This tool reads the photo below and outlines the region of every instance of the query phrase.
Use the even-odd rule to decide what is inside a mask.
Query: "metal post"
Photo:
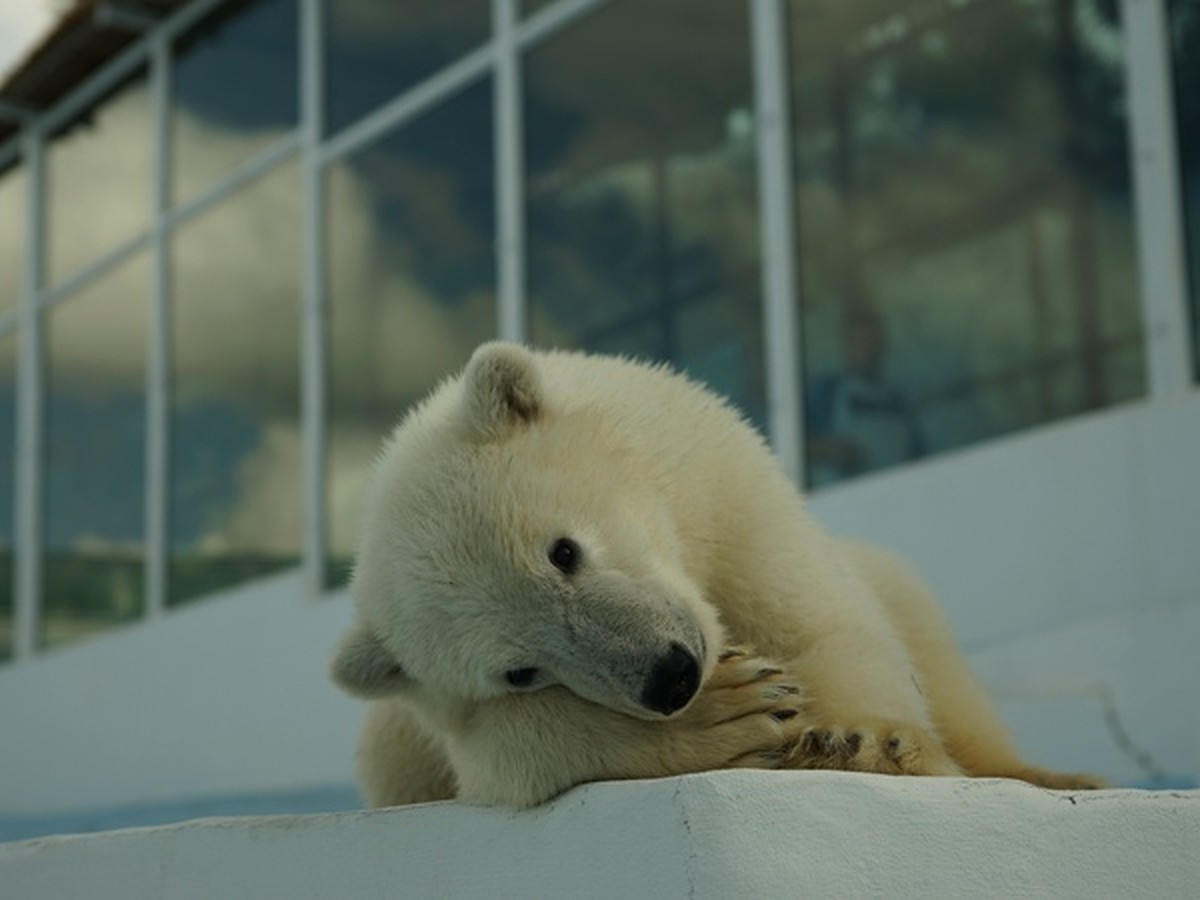
[[[26,171],[25,243],[18,351],[16,466],[15,590],[13,654],[18,661],[30,658],[36,649],[42,590],[43,512],[42,468],[44,380],[44,349],[39,293],[44,275],[45,245],[45,172],[43,136],[37,130],[28,129],[22,139],[22,154]]]
[[[1171,48],[1167,29],[1165,0],[1121,0],[1121,16],[1125,33],[1129,137],[1132,163],[1149,397],[1160,400],[1178,397],[1191,389],[1194,364],[1190,352],[1180,179],[1176,145],[1177,135],[1171,73]]]
[[[325,234],[326,199],[320,155],[324,109],[324,84],[322,50],[322,8],[320,0],[301,0],[299,72],[301,156],[303,202],[301,294],[301,432],[303,452],[300,489],[304,498],[303,567],[306,596],[314,601],[324,594],[326,575],[326,397],[327,375],[326,336],[327,331]]]
[[[786,19],[782,0],[750,0],[750,5],[757,139],[765,359],[771,443],[785,471],[802,487],[804,480],[802,397],[799,388],[799,338],[793,230],[793,185],[791,175],[791,127],[788,103],[788,74],[786,44]]]
[[[494,124],[497,286],[497,332],[502,339],[522,342],[526,337],[525,230],[523,170],[523,107],[520,54],[515,38],[519,12],[517,0],[493,0],[493,45],[495,49],[494,100]]]
[[[145,380],[146,388],[145,558],[144,562],[146,610],[147,617],[159,616],[165,609],[167,601],[169,537],[170,348],[171,320],[170,238],[167,223],[171,200],[171,170],[170,98],[171,88],[170,49],[166,36],[159,32],[150,46],[151,110],[155,141],[151,223],[151,283]]]

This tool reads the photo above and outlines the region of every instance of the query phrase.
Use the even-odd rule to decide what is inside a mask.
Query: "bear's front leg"
[[[788,664],[788,669],[797,673],[810,698],[804,731],[786,763],[787,768],[840,769],[873,773],[936,776],[963,775],[962,769],[950,757],[932,725],[918,683],[905,657],[881,639],[874,648],[859,653],[840,640],[827,638],[820,646]],[[862,633],[853,637],[864,645],[870,636]]]
[[[736,650],[724,654],[690,706],[670,718],[650,720],[635,718],[582,699],[560,687],[504,698],[478,707],[463,719],[447,746],[459,787],[459,798],[472,802],[520,807],[534,806],[577,784],[599,780],[657,777],[731,767],[777,768],[785,764],[803,730],[802,695],[777,666]]]

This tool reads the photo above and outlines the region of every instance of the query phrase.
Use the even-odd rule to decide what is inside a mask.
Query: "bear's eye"
[[[553,565],[565,574],[572,574],[578,569],[582,555],[581,549],[576,542],[568,538],[558,538],[551,547],[548,556]]]
[[[531,686],[539,673],[538,669],[534,667],[509,670],[505,675],[507,681],[513,688],[526,688]]]

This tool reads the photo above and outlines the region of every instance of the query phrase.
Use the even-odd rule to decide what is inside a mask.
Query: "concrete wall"
[[[812,510],[834,529],[879,540],[910,555],[938,588],[979,670],[997,696],[1031,758],[1065,768],[1092,768],[1120,784],[1187,782],[1200,772],[1200,539],[1200,397],[1173,405],[1131,406],[1057,425],[828,491],[813,499]],[[0,671],[0,819],[252,792],[258,793],[350,784],[360,706],[334,690],[324,677],[325,659],[351,613],[345,596],[316,603],[303,599],[295,576],[282,576]]]
[[[0,879],[8,896],[116,898],[311,897],[633,897],[690,898],[773,897],[1193,897],[1200,879],[1200,792],[1111,791],[1075,795],[1046,792],[1013,782],[897,778],[839,773],[723,772],[654,781],[595,784],[575,789],[547,806],[522,814],[445,803],[368,813],[205,821],[176,826],[0,845]]]
[[[351,622],[349,600],[305,602],[297,576],[283,576],[72,646],[0,672],[0,815],[40,814],[142,804],[210,795],[292,790],[305,786],[351,783],[354,745],[362,705],[338,692],[325,676],[326,660],[339,633]]]
[[[818,494],[810,503],[813,512],[832,529],[871,539],[896,549],[914,561],[938,591],[975,668],[998,699],[1023,748],[1037,761],[1068,768],[1091,768],[1122,784],[1197,780],[1200,771],[1200,531],[1200,395],[1166,403],[1127,406],[1004,439],[960,454],[936,458],[899,474],[868,479]]]

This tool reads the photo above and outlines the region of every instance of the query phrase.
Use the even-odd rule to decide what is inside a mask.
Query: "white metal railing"
[[[525,309],[525,249],[522,75],[518,48],[513,37],[519,23],[519,0],[492,0],[493,30],[497,45],[494,84],[494,124],[496,205],[497,213],[497,334],[504,339],[522,342],[526,332]]]
[[[1149,392],[1154,400],[1181,396],[1193,384],[1187,316],[1187,281],[1180,179],[1176,148],[1178,134],[1170,70],[1172,54],[1167,27],[1166,0],[1121,0],[1121,16],[1125,31],[1128,122],[1144,333]]]
[[[25,169],[25,252],[20,309],[0,318],[0,334],[18,333],[16,484],[15,655],[22,660],[34,653],[39,609],[42,541],[43,311],[145,250],[152,256],[152,300],[146,371],[145,573],[148,617],[165,609],[169,440],[170,237],[175,230],[261,177],[298,157],[302,173],[301,360],[302,493],[305,500],[302,561],[310,599],[325,591],[325,472],[326,172],[329,167],[485,77],[493,77],[498,335],[511,339],[524,338],[527,313],[523,165],[523,101],[521,55],[611,0],[561,0],[521,20],[518,0],[492,0],[492,35],[488,40],[333,135],[324,135],[324,0],[299,0],[298,125],[185,203],[172,206],[170,105],[173,43],[223,1],[195,0],[145,33],[49,110],[29,114],[18,137],[0,148],[0,163],[17,158]],[[1151,399],[1169,398],[1191,388],[1192,373],[1186,316],[1186,283],[1165,0],[1122,0],[1142,298]],[[146,229],[50,288],[43,281],[46,242],[45,155],[50,136],[144,66],[149,71],[155,159],[151,219]],[[786,0],[748,0],[753,54],[767,393],[772,443],[792,475],[803,483],[803,418],[791,162]]]
[[[41,594],[44,362],[42,314],[143,251],[150,253],[152,278],[146,373],[145,566],[146,615],[151,618],[165,611],[168,554],[170,315],[170,239],[175,230],[297,156],[302,168],[301,361],[302,492],[305,511],[302,566],[310,600],[325,591],[325,294],[327,273],[324,256],[326,200],[324,181],[327,168],[486,76],[495,77],[499,290],[497,334],[520,340],[525,316],[521,126],[520,52],[543,41],[609,0],[564,0],[520,21],[519,0],[493,0],[493,35],[488,41],[333,135],[324,135],[323,0],[296,0],[299,10],[298,125],[183,204],[172,204],[170,104],[174,43],[225,0],[195,0],[148,30],[50,109],[25,115],[20,136],[0,148],[0,162],[24,165],[26,179],[24,275],[20,309],[0,317],[0,335],[16,331],[19,339],[15,510],[14,655],[20,661],[35,653]],[[150,220],[145,229],[49,286],[44,283],[46,207],[45,152],[53,134],[142,68],[147,68],[154,145]]]
[[[804,426],[802,397],[799,389],[800,337],[796,312],[797,302],[792,173],[791,126],[789,107],[786,18],[783,0],[750,0],[758,160],[759,198],[764,313],[763,317],[766,376],[771,443],[783,465],[796,484],[805,484]]]
[[[297,486],[303,499],[303,564],[306,595],[310,602],[322,596],[325,585],[326,449],[324,427],[326,416],[325,387],[327,372],[324,329],[326,302],[327,267],[325,254],[326,198],[320,154],[325,108],[325,78],[322,48],[322,0],[300,0],[299,106],[300,114],[302,188],[304,192],[301,276],[301,394],[302,484]]]

